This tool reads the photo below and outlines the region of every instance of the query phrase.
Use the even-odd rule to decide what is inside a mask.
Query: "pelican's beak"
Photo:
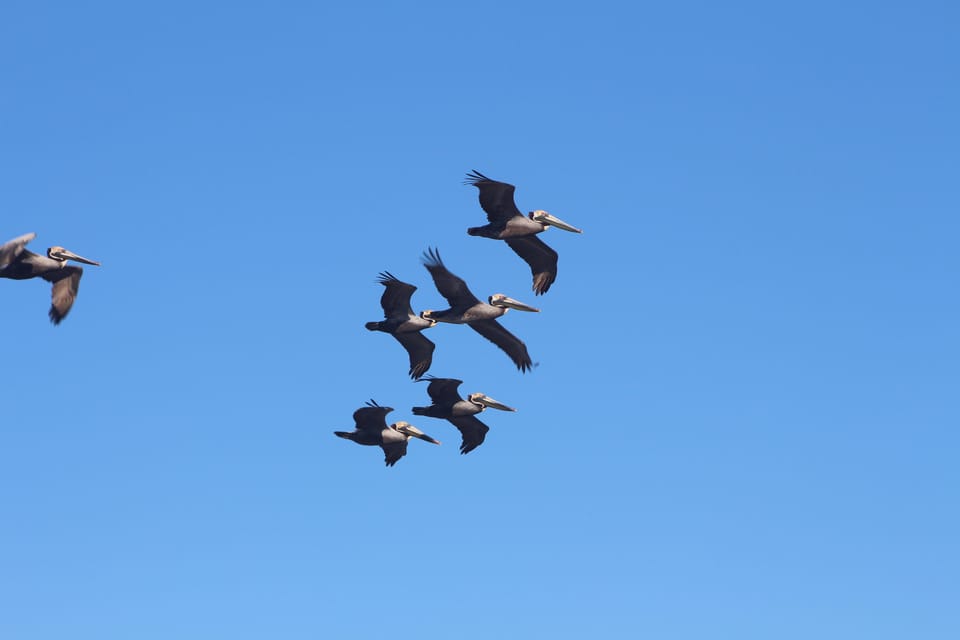
[[[404,423],[396,425],[397,430],[407,435],[421,439],[434,444],[440,445],[441,442],[431,437],[412,425]]]
[[[100,266],[100,263],[92,260],[87,259],[68,250],[64,249],[60,249],[53,254],[64,260],[70,260],[94,266]]]
[[[486,395],[480,395],[476,400],[486,407],[492,408],[505,411],[515,412],[516,409],[499,402],[492,398]]]
[[[539,309],[525,304],[509,297],[504,296],[498,300],[498,306],[501,306],[521,311],[532,312],[539,312]]]
[[[546,225],[556,227],[569,232],[582,233],[582,230],[575,227],[544,211],[540,212],[533,212],[532,216],[534,220]]]

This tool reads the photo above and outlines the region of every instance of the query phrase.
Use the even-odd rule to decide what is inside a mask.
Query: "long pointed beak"
[[[483,395],[477,399],[481,404],[487,407],[505,411],[515,412],[516,409],[508,406],[486,395]]]
[[[65,259],[71,260],[82,263],[95,266],[100,266],[100,263],[83,257],[76,254],[68,250],[64,249],[57,252],[57,255]]]
[[[582,230],[571,225],[548,213],[537,215],[537,220],[541,223],[556,227],[563,230],[576,233],[582,233]]]
[[[399,430],[408,435],[438,445],[442,443],[421,431],[412,425],[409,424],[398,427]]]
[[[539,309],[525,304],[517,300],[505,296],[499,300],[500,305],[521,311],[532,312],[539,312]]]

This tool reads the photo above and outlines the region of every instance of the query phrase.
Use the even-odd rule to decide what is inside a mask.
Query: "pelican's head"
[[[391,425],[391,428],[409,437],[415,437],[437,445],[441,444],[439,441],[427,435],[414,426],[404,421],[399,421]]]
[[[54,246],[47,249],[47,256],[51,259],[64,263],[68,260],[71,260],[94,266],[100,266],[99,262],[93,261],[80,256],[60,246]]]
[[[529,212],[529,218],[534,221],[539,223],[546,229],[552,226],[568,231],[582,234],[582,230],[578,229],[543,210],[536,210]]]
[[[540,310],[499,293],[498,293],[488,297],[489,305],[506,309],[513,309],[530,312],[539,312]]]
[[[433,318],[434,310],[424,310],[419,314],[422,319],[427,320],[431,322],[431,326],[437,324],[437,321]]]
[[[517,410],[499,402],[482,393],[473,393],[468,395],[468,400],[473,403],[480,406],[483,409],[488,407],[505,411],[515,411]]]

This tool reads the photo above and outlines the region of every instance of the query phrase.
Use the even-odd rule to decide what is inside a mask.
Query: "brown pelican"
[[[409,423],[402,421],[387,425],[385,417],[394,408],[381,406],[372,400],[363,407],[354,412],[353,416],[356,426],[353,432],[335,431],[334,434],[362,445],[376,445],[381,447],[385,453],[385,462],[387,466],[392,466],[406,454],[409,437],[415,437],[439,445],[440,442],[427,435]]]
[[[467,232],[471,235],[503,240],[530,266],[533,276],[533,289],[537,296],[547,292],[556,278],[558,254],[535,235],[553,226],[570,232],[583,233],[580,229],[566,223],[543,210],[531,211],[528,217],[523,216],[514,202],[514,185],[493,180],[475,170],[467,176],[466,183],[478,187],[480,205],[487,214],[489,225],[468,228]]]
[[[430,272],[438,290],[451,306],[448,310],[438,311],[426,310],[421,313],[421,317],[438,322],[466,324],[505,351],[521,371],[528,371],[533,365],[524,343],[501,326],[496,320],[511,308],[532,313],[540,310],[498,293],[488,297],[489,304],[481,302],[467,287],[466,283],[448,270],[444,265],[437,250],[429,249],[424,255],[422,261],[424,265]]]
[[[371,331],[380,331],[391,334],[408,352],[410,364],[409,375],[415,379],[419,378],[430,368],[435,344],[420,333],[424,329],[434,326],[436,321],[415,315],[409,301],[417,287],[401,281],[388,272],[381,272],[377,281],[386,286],[380,302],[384,312],[385,321],[366,322],[365,327]]]
[[[52,283],[52,304],[48,314],[53,324],[59,324],[69,312],[76,298],[83,268],[66,264],[70,260],[100,267],[100,263],[82,257],[59,246],[49,247],[46,257],[26,250],[25,246],[35,238],[36,233],[27,233],[0,246],[0,277],[20,280],[40,277]]]
[[[462,399],[457,391],[462,381],[450,378],[437,378],[431,376],[423,379],[430,380],[427,391],[433,403],[428,407],[412,407],[412,414],[445,419],[452,423],[462,434],[461,454],[466,454],[483,443],[489,428],[475,416],[488,407],[505,411],[515,411],[517,410],[501,403],[482,393],[470,393],[466,400]]]

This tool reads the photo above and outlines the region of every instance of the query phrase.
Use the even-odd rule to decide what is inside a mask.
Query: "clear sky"
[[[77,304],[59,328],[47,322],[48,284],[0,280],[3,367],[0,409],[0,637],[21,640],[357,638],[955,639],[960,636],[960,470],[960,304],[958,300],[960,11],[950,2],[656,3],[8,2],[0,12],[0,242],[34,230],[34,251],[58,244],[104,264],[86,268]],[[388,336],[365,331],[363,322],[380,319],[381,269],[417,285],[415,308],[445,308],[418,257],[430,245],[482,298],[498,291],[543,308],[541,314],[510,313],[502,322],[525,341],[539,368],[522,376],[498,350],[465,327],[441,326],[427,334],[438,344],[431,374],[464,379],[463,392],[481,391],[520,409],[514,414],[486,412],[487,443],[466,457],[457,453],[458,433],[447,422],[411,416],[410,407],[426,403],[426,384],[409,382],[405,352]],[[560,254],[559,278],[547,296],[534,298],[527,267],[502,244],[464,233],[486,220],[464,175],[471,168],[516,185],[520,209],[544,208],[585,231],[543,236]],[[417,440],[396,467],[384,468],[382,452],[333,437],[371,397],[443,442],[440,448]]]

